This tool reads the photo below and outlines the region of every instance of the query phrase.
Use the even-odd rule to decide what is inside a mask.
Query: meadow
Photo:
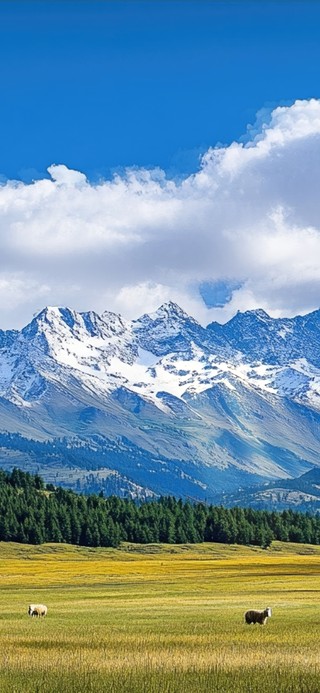
[[[138,545],[122,545],[120,549],[94,549],[60,545],[30,546],[6,543],[0,545],[0,693],[182,693],[218,691],[224,693],[318,693],[320,686],[319,642],[320,622],[320,547],[275,543],[268,549],[210,544],[190,546]],[[268,605],[274,612],[265,627],[245,625],[243,615],[247,608],[265,608]],[[48,605],[48,617],[39,619],[27,617],[27,609],[29,602],[40,602]]]

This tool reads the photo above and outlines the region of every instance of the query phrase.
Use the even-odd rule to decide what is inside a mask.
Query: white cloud
[[[28,184],[10,181],[0,187],[0,327],[16,327],[28,322],[33,312],[47,303],[68,305],[80,310],[116,310],[128,317],[136,317],[143,312],[153,310],[164,300],[173,299],[204,323],[214,319],[225,321],[238,309],[261,307],[276,316],[306,312],[320,306],[320,200],[318,191],[320,182],[320,100],[298,101],[292,106],[276,108],[259,131],[252,129],[252,139],[245,143],[233,143],[228,147],[211,149],[203,156],[199,170],[181,182],[169,181],[162,170],[129,169],[124,175],[92,185],[81,172],[73,171],[62,165],[51,165],[48,170],[51,177]],[[239,286],[226,307],[206,309],[198,291],[199,282],[228,280]]]
[[[86,185],[87,181],[86,177],[83,173],[76,171],[68,169],[68,167],[64,165],[58,165],[54,164],[48,167],[48,171],[51,176],[52,180],[56,182],[57,185],[69,187],[82,187]]]

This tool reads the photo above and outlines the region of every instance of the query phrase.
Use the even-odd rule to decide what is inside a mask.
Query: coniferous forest
[[[115,496],[92,495],[86,496],[45,483],[39,475],[32,475],[15,468],[11,473],[0,471],[0,541],[12,541],[35,544],[47,542],[61,542],[94,547],[116,547],[123,541],[142,543],[184,543],[215,542],[257,545],[266,548],[274,540],[320,544],[320,517],[286,510],[281,512],[255,510],[236,507],[230,509],[168,497],[141,503]]]

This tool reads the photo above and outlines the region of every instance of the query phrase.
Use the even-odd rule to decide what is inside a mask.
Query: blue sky
[[[2,0],[0,7],[0,328],[20,327],[46,305],[68,306],[80,310],[115,310],[130,319],[157,308],[162,302],[173,300],[204,324],[214,320],[225,322],[238,310],[262,308],[275,317],[303,314],[320,307],[320,2],[274,1],[133,0],[105,2],[58,0],[54,2]]]
[[[0,5],[0,34],[1,142],[0,175],[27,180],[43,175],[50,164],[60,163],[85,172],[92,180],[124,166],[161,166],[171,175],[195,170],[200,153],[219,142],[224,144],[240,138],[261,107],[291,103],[297,98],[309,98],[319,95],[320,73],[320,2],[268,2],[178,1],[162,0],[99,2],[86,1],[22,2],[3,0]]]

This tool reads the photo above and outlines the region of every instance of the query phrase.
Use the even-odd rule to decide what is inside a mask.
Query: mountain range
[[[291,481],[320,466],[320,311],[292,318],[273,319],[263,310],[239,312],[225,325],[214,322],[204,327],[175,304],[169,301],[152,313],[128,322],[115,313],[78,312],[64,307],[46,307],[22,330],[0,331],[0,466],[40,472],[46,480],[87,491],[100,490],[142,497],[169,494],[201,500],[221,499],[251,489]]]

